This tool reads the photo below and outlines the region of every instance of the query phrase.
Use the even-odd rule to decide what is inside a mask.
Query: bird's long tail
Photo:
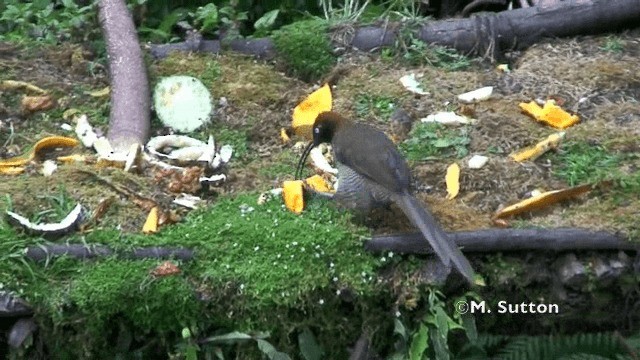
[[[474,272],[468,260],[456,245],[448,236],[439,225],[431,213],[426,209],[420,203],[416,198],[409,194],[403,194],[397,196],[396,202],[414,226],[418,228],[444,264],[447,265],[452,262],[457,270],[472,284],[474,284]]]

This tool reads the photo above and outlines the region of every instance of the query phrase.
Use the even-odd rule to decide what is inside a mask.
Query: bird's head
[[[340,114],[330,111],[320,113],[317,117],[312,128],[313,141],[305,148],[299,162],[296,171],[296,179],[299,179],[302,171],[303,166],[311,150],[316,146],[322,143],[331,142],[335,134],[348,120],[343,117]]]
[[[312,129],[313,141],[313,147],[323,143],[332,141],[334,135],[339,129],[347,120],[336,112],[328,111],[330,112],[323,112],[318,115],[315,121]]]

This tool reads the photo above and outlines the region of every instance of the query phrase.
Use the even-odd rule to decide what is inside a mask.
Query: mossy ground
[[[349,215],[332,208],[321,201],[315,202],[306,216],[297,216],[285,210],[277,198],[262,206],[255,205],[256,193],[220,199],[210,208],[192,213],[185,222],[151,237],[105,230],[70,237],[66,240],[73,243],[104,244],[120,251],[143,246],[184,246],[196,251],[195,260],[179,263],[182,275],[157,279],[149,273],[161,262],[154,260],[124,260],[113,257],[97,261],[81,261],[68,258],[54,259],[43,265],[23,261],[22,250],[41,241],[17,234],[8,227],[2,227],[2,264],[0,268],[4,288],[12,289],[35,305],[38,316],[50,321],[49,335],[66,334],[83,338],[84,348],[64,350],[65,345],[61,343],[62,358],[80,356],[107,358],[128,349],[114,348],[112,355],[94,353],[98,349],[104,352],[117,339],[114,324],[134,334],[157,334],[162,337],[186,327],[214,332],[247,331],[262,330],[282,335],[303,325],[314,326],[331,318],[344,304],[339,294],[341,290],[356,298],[367,298],[381,290],[381,284],[376,281],[376,271],[388,264],[362,250],[363,229],[352,225]],[[357,335],[358,325],[340,321],[323,327],[319,337],[328,337],[345,332],[351,336]],[[381,308],[373,314],[362,314],[363,319],[379,320]],[[341,311],[358,311],[359,304]]]
[[[312,85],[280,72],[279,68],[237,55],[213,56],[176,54],[167,59],[149,64],[153,85],[161,75],[187,74],[201,78],[216,99],[226,97],[227,105],[216,105],[215,120],[193,135],[205,140],[211,132],[221,144],[231,143],[236,151],[225,184],[205,196],[207,208],[191,212],[177,210],[184,219],[179,224],[163,227],[157,236],[137,235],[147,214],[131,201],[96,179],[101,178],[169,206],[172,195],[152,178],[84,165],[62,166],[52,178],[41,177],[37,160],[23,176],[1,178],[0,193],[7,197],[0,205],[31,217],[52,207],[51,198],[64,192],[68,203],[80,202],[92,211],[105,197],[115,197],[111,208],[87,233],[56,240],[109,245],[119,250],[158,245],[191,247],[197,254],[193,261],[178,263],[182,271],[178,276],[155,279],[148,274],[160,261],[136,261],[111,258],[84,262],[62,257],[40,265],[23,259],[23,248],[46,241],[19,233],[4,222],[0,227],[0,284],[31,301],[48,344],[70,358],[102,356],[109,358],[124,351],[147,351],[151,348],[172,349],[185,326],[201,337],[232,331],[271,331],[271,340],[281,350],[297,355],[296,333],[309,326],[329,353],[342,358],[364,328],[374,333],[378,348],[392,349],[393,312],[398,308],[411,322],[423,309],[420,262],[394,257],[392,263],[401,270],[391,273],[390,259],[365,254],[361,237],[370,234],[348,215],[315,198],[301,217],[284,211],[278,198],[262,206],[256,204],[257,195],[292,178],[298,153],[279,139],[279,128],[288,126],[293,107],[313,89]],[[493,66],[474,61],[463,71],[427,66],[411,66],[366,54],[346,54],[340,61],[348,70],[334,89],[334,110],[389,131],[391,109],[404,108],[418,119],[436,111],[455,110],[454,95],[492,84],[496,92],[490,100],[469,107],[479,123],[458,129],[441,129],[439,133],[453,146],[419,149],[411,162],[419,198],[427,203],[447,230],[471,230],[489,227],[491,214],[502,205],[512,204],[533,188],[556,189],[580,183],[612,179],[611,186],[536,214],[527,214],[513,224],[520,226],[575,226],[616,231],[638,241],[638,146],[640,75],[637,71],[637,32],[618,36],[623,50],[612,52],[611,38],[597,37],[552,41],[534,46],[522,54],[510,74],[499,73]],[[11,139],[6,125],[0,129],[0,143],[7,144],[2,156],[18,155],[45,134],[67,134],[60,130],[62,110],[72,107],[89,114],[91,123],[106,132],[109,101],[89,96],[86,92],[107,86],[106,75],[95,58],[73,63],[75,47],[17,49],[14,55],[0,57],[0,66],[10,70],[0,74],[0,80],[13,79],[31,82],[60,96],[60,106],[52,111],[24,116],[19,111],[19,93],[2,93],[1,119],[14,119]],[[554,132],[520,113],[517,103],[547,96],[562,97],[566,109],[576,109],[583,122],[567,130],[567,142],[557,151],[529,164],[515,164],[506,157],[511,151],[533,144]],[[485,294],[496,297],[505,289],[525,288],[515,275],[523,269],[519,263],[535,261],[535,255],[528,257],[472,256],[472,260],[489,281]],[[453,160],[462,164],[462,191],[456,201],[445,200],[444,172]],[[376,232],[407,230],[407,222],[387,214],[367,223]],[[397,79],[413,71],[430,96],[417,97],[405,90]],[[465,168],[467,158],[479,153],[490,157],[487,167],[474,171]],[[529,325],[557,328],[553,321],[541,319]],[[484,319],[484,330],[490,330],[492,321]],[[166,133],[154,123],[154,134]],[[608,308],[605,300],[598,311]]]
[[[299,21],[281,28],[273,33],[272,37],[277,51],[284,61],[287,72],[292,75],[308,81],[315,81],[327,75],[337,60],[333,54],[331,42],[328,33],[328,26],[327,22],[321,19],[311,19],[309,20]]]

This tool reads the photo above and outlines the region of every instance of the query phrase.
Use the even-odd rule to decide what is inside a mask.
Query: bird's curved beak
[[[296,168],[295,179],[295,180],[299,180],[301,177],[303,168],[307,158],[308,157],[310,152],[315,146],[315,142],[310,142],[304,150],[298,163]]]

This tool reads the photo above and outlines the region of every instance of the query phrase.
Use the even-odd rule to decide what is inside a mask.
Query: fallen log
[[[28,316],[33,314],[33,310],[29,304],[24,300],[11,292],[5,291],[0,291],[0,318],[9,317],[15,317]]]
[[[173,258],[187,261],[193,259],[194,255],[193,251],[189,249],[176,247],[175,248],[151,247],[136,248],[128,252],[117,252],[106,246],[98,245],[70,244],[58,245],[60,244],[49,244],[43,245],[28,247],[25,256],[30,259],[36,262],[42,262],[53,257],[68,256],[78,259],[89,259],[105,257],[116,255],[123,258],[136,259],[168,259]]]
[[[157,59],[166,58],[172,51],[191,52],[200,52],[217,54],[223,51],[223,42],[219,40],[204,40],[200,39],[194,40],[191,39],[180,43],[164,44],[153,44],[149,45],[149,50],[152,56]],[[268,60],[274,58],[276,54],[275,46],[270,38],[259,38],[257,39],[235,39],[230,41],[228,48],[231,50],[239,53],[253,56],[259,59]]]
[[[557,229],[491,229],[463,232],[450,232],[449,237],[466,253],[506,252],[515,251],[555,251],[578,250],[621,250],[636,251],[640,250],[640,244],[628,241],[615,234],[604,231],[592,231],[576,228],[559,228]],[[432,250],[420,233],[406,233],[404,234],[381,235],[373,236],[364,246],[366,250],[373,252],[380,252],[391,251],[395,253],[414,254],[431,254]]]
[[[27,339],[33,336],[34,332],[39,328],[35,321],[33,317],[29,318],[22,318],[16,321],[16,322],[10,329],[7,341],[8,345],[13,348],[16,349],[20,348]]]
[[[400,40],[404,40],[402,34],[412,33],[414,37],[427,43],[451,47],[466,55],[498,58],[507,50],[523,50],[546,37],[564,37],[588,34],[595,34],[638,26],[637,20],[640,16],[640,0],[620,0],[616,1],[594,0],[586,1],[565,1],[555,2],[545,5],[522,8],[495,13],[486,13],[468,18],[428,21],[417,29],[408,27],[404,24],[390,23],[357,27],[350,36],[338,37],[343,39],[343,43],[335,45],[342,47],[352,47],[362,51],[372,51],[393,46]],[[165,57],[172,51],[185,51],[219,53],[224,49],[219,40],[199,40],[173,44],[150,45],[150,52],[156,59]],[[256,39],[237,39],[229,42],[231,50],[270,60],[276,53],[274,43],[269,37]]]

